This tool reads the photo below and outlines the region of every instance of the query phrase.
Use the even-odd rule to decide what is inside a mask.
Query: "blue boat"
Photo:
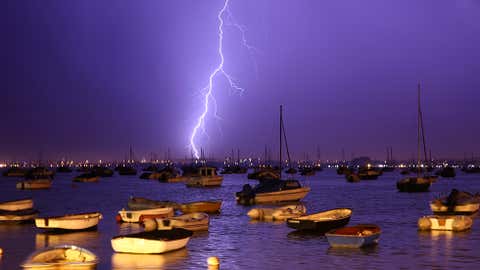
[[[371,224],[362,224],[354,226],[341,228],[332,230],[325,234],[329,243],[331,247],[337,247],[358,248],[374,244],[377,244],[381,233],[381,230],[379,226]]]

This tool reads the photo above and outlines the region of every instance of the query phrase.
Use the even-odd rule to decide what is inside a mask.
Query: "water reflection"
[[[355,248],[329,247],[326,252],[326,254],[330,255],[339,256],[350,257],[353,255],[368,255],[377,254],[379,250],[378,246],[380,246],[377,244],[375,245],[371,245],[359,248]]]
[[[55,246],[67,244],[71,245],[84,246],[88,246],[88,244],[98,239],[99,235],[98,231],[83,231],[79,232],[51,232],[37,233],[35,239],[36,249],[41,249],[50,246]]]
[[[185,247],[184,249],[163,254],[139,254],[117,253],[113,253],[111,260],[112,265],[112,269],[118,270],[125,269],[134,269],[138,270],[145,269],[163,269],[167,266],[185,260],[188,256],[188,251]]]
[[[424,240],[431,241],[429,240],[437,241],[444,240],[448,242],[452,240],[452,238],[464,238],[470,234],[470,230],[461,232],[446,231],[436,230],[432,230],[430,231],[419,231],[418,235],[419,235],[420,240]]]

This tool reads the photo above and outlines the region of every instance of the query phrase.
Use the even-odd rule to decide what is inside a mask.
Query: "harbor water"
[[[402,178],[398,171],[383,174],[378,180],[366,180],[356,183],[350,183],[329,168],[310,177],[298,177],[304,185],[310,186],[312,190],[303,201],[309,213],[335,208],[346,207],[354,210],[349,224],[372,223],[379,225],[383,231],[378,245],[360,249],[330,248],[325,236],[298,234],[281,222],[251,222],[246,214],[251,208],[236,204],[234,195],[245,184],[255,184],[256,180],[247,180],[246,175],[225,175],[223,185],[218,188],[188,188],[182,183],[161,183],[157,181],[140,179],[136,176],[120,176],[116,174],[109,178],[101,178],[98,183],[73,183],[72,179],[77,173],[57,173],[51,189],[32,191],[15,189],[15,183],[20,179],[0,177],[0,201],[32,197],[41,216],[56,216],[71,213],[98,211],[104,215],[96,231],[77,232],[64,234],[46,234],[32,224],[12,225],[0,225],[0,246],[3,250],[0,260],[0,270],[21,269],[20,265],[32,251],[49,246],[72,244],[87,248],[96,254],[100,260],[97,269],[207,269],[207,257],[216,256],[220,259],[220,269],[382,269],[390,268],[401,269],[477,269],[480,264],[480,218],[475,217],[472,229],[462,233],[442,232],[418,232],[417,227],[418,217],[431,214],[428,202],[441,195],[447,195],[453,187],[473,193],[480,192],[480,175],[468,175],[458,171],[455,179],[438,178],[427,193],[399,193],[396,188],[396,181]],[[194,234],[186,248],[181,250],[159,255],[114,254],[109,240],[114,236],[142,230],[138,224],[118,224],[115,220],[116,213],[125,207],[130,196],[139,196],[157,200],[168,200],[178,202],[222,199],[221,214],[211,215],[209,232]]]

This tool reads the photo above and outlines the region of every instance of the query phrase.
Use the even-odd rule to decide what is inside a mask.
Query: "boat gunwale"
[[[356,225],[350,226],[333,229],[325,233],[325,236],[349,237],[360,238],[364,238],[373,236],[378,235],[380,235],[382,232],[381,228],[377,225],[373,224],[358,224]],[[366,227],[364,228],[373,227],[378,230],[372,233],[373,234],[365,235],[360,235],[344,234],[334,233],[337,231],[348,228],[356,228],[359,227]]]
[[[290,218],[286,221],[292,220],[305,221],[316,222],[314,223],[323,222],[328,222],[346,219],[346,218],[350,218],[354,211],[350,208],[335,208],[325,211],[323,211],[308,215],[306,215],[296,218]],[[326,220],[320,220],[312,219],[312,217],[318,215],[322,214],[326,214],[330,212],[333,213],[341,210],[343,211],[347,210],[349,214],[345,215],[342,215],[341,217],[325,219]]]
[[[54,219],[69,220],[82,219],[86,219],[85,217],[71,218],[77,216],[82,216],[89,215],[88,219],[89,218],[95,218],[97,217],[100,219],[104,216],[99,212],[86,212],[84,213],[72,214],[68,214],[60,216],[56,216],[40,217],[35,218],[38,219]],[[90,215],[94,215],[91,217],[90,216]]]

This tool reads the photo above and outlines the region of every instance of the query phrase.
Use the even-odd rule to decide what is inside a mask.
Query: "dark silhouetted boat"
[[[346,226],[348,223],[352,214],[352,210],[348,208],[339,208],[300,217],[296,218],[287,219],[287,226],[294,229],[304,231],[312,231],[320,233],[324,233],[334,229]]]
[[[460,191],[456,189],[452,189],[452,190],[448,196],[438,198],[430,202],[430,207],[432,211],[435,215],[472,215],[478,212],[480,207],[480,194],[476,194],[474,195],[468,192]]]
[[[95,174],[96,173],[90,172],[89,173],[85,173],[77,176],[72,180],[75,182],[98,182],[100,177]]]
[[[454,168],[450,166],[446,166],[439,171],[438,175],[444,178],[454,178],[456,175],[455,169]]]
[[[61,167],[57,167],[56,171],[59,173],[69,173],[73,171],[70,167],[66,166],[59,166]]]
[[[3,176],[8,177],[23,177],[26,175],[27,171],[25,168],[16,167],[12,167],[3,172]]]

